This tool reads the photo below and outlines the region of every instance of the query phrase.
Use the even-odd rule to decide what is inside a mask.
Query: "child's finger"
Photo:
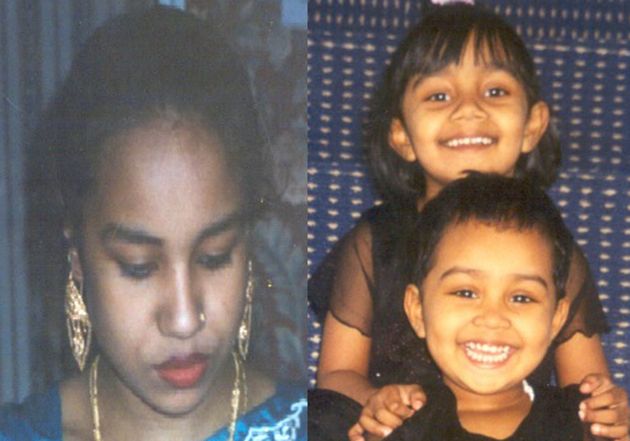
[[[581,393],[586,394],[600,393],[604,391],[609,389],[614,386],[608,377],[602,374],[589,374],[581,381],[579,389]]]
[[[403,420],[398,416],[394,413],[385,408],[381,408],[376,411],[374,416],[377,421],[382,425],[386,426],[391,429],[397,428],[402,424]]]
[[[407,405],[410,405],[412,397],[419,394],[424,397],[424,393],[422,387],[418,385],[409,384],[411,385],[401,385],[398,390],[400,395],[401,400]]]
[[[411,406],[414,410],[419,410],[425,405],[423,404],[427,402],[427,397],[423,390],[416,390],[412,392],[410,396]]]
[[[608,407],[619,406],[625,404],[627,399],[626,393],[621,389],[616,387],[598,395],[594,395],[582,401],[579,408],[598,409]]]
[[[401,402],[393,402],[388,404],[387,402],[386,407],[389,411],[403,420],[409,418],[415,411],[411,408],[405,405]]]
[[[619,413],[614,409],[604,409],[602,410],[588,410],[584,411],[580,410],[579,415],[582,421],[589,423],[595,423],[601,425],[614,425],[619,423]]]
[[[402,391],[401,397],[406,405],[410,407],[415,411],[419,410],[423,406],[426,401],[426,395],[420,386],[416,385],[411,385]]]
[[[364,431],[364,438],[368,433],[370,434],[384,437],[388,436],[393,430],[389,427],[382,424],[374,418],[370,416],[362,414],[360,418],[358,423],[363,427]]]
[[[591,433],[596,436],[619,440],[627,439],[628,431],[628,427],[624,425],[620,426],[610,426],[599,424],[592,424],[591,427]]]
[[[350,441],[365,441],[364,437],[363,436],[364,430],[362,426],[358,423],[357,423],[352,426],[348,432],[348,437]]]

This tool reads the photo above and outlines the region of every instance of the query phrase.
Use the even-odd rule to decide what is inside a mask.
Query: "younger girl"
[[[406,288],[403,307],[416,334],[426,340],[410,342],[409,350],[413,352],[413,345],[425,343],[440,372],[440,379],[426,382],[427,405],[388,438],[394,440],[468,440],[511,439],[579,441],[592,438],[583,429],[578,410],[581,398],[577,385],[565,388],[530,386],[525,379],[542,360],[548,348],[566,320],[569,305],[564,293],[572,248],[572,239],[552,201],[538,188],[522,181],[496,176],[475,175],[453,183],[427,204],[416,232],[419,238],[417,253],[411,252],[408,256],[415,265],[415,283]],[[627,436],[627,425],[614,427],[613,437]]]
[[[407,386],[393,394],[380,387],[386,384],[419,383],[423,375],[435,373],[426,351],[414,352],[414,364],[423,367],[422,372],[411,373],[405,370],[408,354],[394,350],[399,344],[390,331],[393,324],[403,322],[403,308],[391,303],[391,295],[405,289],[408,262],[401,262],[397,250],[407,239],[418,210],[447,184],[471,170],[526,177],[546,188],[555,180],[560,161],[560,146],[549,122],[549,109],[542,100],[533,62],[522,41],[508,24],[493,13],[476,6],[457,4],[435,8],[406,38],[395,53],[380,92],[376,97],[366,139],[375,178],[386,203],[369,211],[309,283],[313,307],[326,314],[318,375],[318,386],[339,391],[372,409],[379,422],[368,429],[374,433],[386,433],[408,415],[391,412],[385,407],[394,403],[411,403],[413,409],[420,408],[425,397],[419,386]],[[597,374],[598,382],[610,376],[598,334],[608,329],[585,258],[577,245],[573,244],[566,294],[571,306],[566,326],[561,331],[539,369],[529,377],[534,384],[546,384],[554,367],[560,385],[582,382],[588,374]],[[593,385],[586,381],[582,391],[592,393]],[[598,414],[588,413],[587,417],[597,420]]]
[[[399,333],[402,327],[393,327],[390,332],[401,340],[400,347],[408,354],[427,349],[438,369],[434,375],[425,375],[420,367],[411,362],[405,368],[411,372],[420,371],[428,402],[386,439],[415,441],[440,440],[476,441],[495,440],[547,440],[578,441],[592,438],[583,426],[584,412],[580,407],[581,395],[577,384],[563,389],[529,384],[526,379],[542,360],[549,346],[562,327],[568,314],[569,305],[564,293],[572,250],[572,239],[553,203],[540,188],[524,180],[492,175],[474,174],[452,183],[426,204],[407,246],[400,249],[401,256],[414,266],[413,283],[406,287],[404,295],[392,296],[394,302],[403,304],[408,321],[417,337]],[[309,421],[309,437],[318,441],[342,439],[344,422],[354,419],[361,406],[352,400],[330,391],[313,391],[312,403],[320,409],[328,405],[317,421]],[[609,434],[617,438],[625,437],[628,431],[627,423],[613,426]],[[609,384],[597,388],[592,394],[595,400],[611,388]],[[368,416],[363,408],[361,420]]]

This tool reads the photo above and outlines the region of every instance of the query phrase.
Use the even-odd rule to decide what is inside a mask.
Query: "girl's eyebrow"
[[[412,77],[409,81],[408,86],[410,90],[415,90],[420,84],[429,79],[435,78],[439,77],[441,72],[444,72],[446,68],[433,72],[423,75],[417,74]]]
[[[484,274],[484,272],[476,269],[456,266],[446,270],[440,277],[440,281],[452,275],[457,274],[466,274],[475,277],[477,277]],[[537,283],[541,285],[546,289],[548,289],[548,284],[546,280],[542,277],[538,275],[534,274],[520,273],[514,273],[509,275],[517,280],[532,281]]]
[[[164,240],[141,228],[137,228],[119,223],[109,223],[100,231],[100,238],[103,243],[119,241],[131,244],[158,246],[163,246]],[[235,211],[211,223],[200,232],[195,239],[195,245],[197,245],[209,237],[217,236],[224,232],[241,225],[244,221],[245,217],[241,211]]]
[[[441,280],[442,280],[452,275],[457,274],[464,274],[473,276],[477,276],[482,272],[478,270],[470,268],[456,266],[447,270],[441,274],[440,279]]]

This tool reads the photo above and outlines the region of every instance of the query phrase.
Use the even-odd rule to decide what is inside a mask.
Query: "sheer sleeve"
[[[329,311],[342,323],[355,329],[367,336],[371,336],[373,313],[373,299],[374,283],[372,261],[372,228],[369,221],[364,219],[347,234],[333,249],[319,266],[309,281],[308,286],[308,294],[311,306],[321,321]]]
[[[330,305],[330,312],[341,322],[360,331],[364,335],[370,336],[373,322],[373,298],[374,286],[372,252],[372,237],[370,225],[362,221],[349,235],[341,250],[332,287]]]
[[[592,277],[588,263],[582,251],[578,245],[574,243],[574,248],[572,256],[571,265],[566,287],[566,296],[571,302],[571,306],[569,316],[567,322],[555,341],[557,345],[571,338],[576,332],[580,332],[589,337],[595,334],[600,334],[608,331],[609,329],[603,308],[599,299],[596,285]]]
[[[372,293],[374,288],[372,260],[372,236],[370,223],[363,220],[348,233],[325,259],[309,282],[309,298],[313,307],[321,319],[327,310],[332,313],[336,319],[368,336],[370,335],[373,317],[373,304]]]

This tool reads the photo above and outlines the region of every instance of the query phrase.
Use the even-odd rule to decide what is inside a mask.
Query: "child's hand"
[[[421,386],[417,385],[387,385],[377,390],[368,400],[363,408],[358,422],[349,430],[348,434],[350,441],[378,440],[387,436],[405,420],[422,407],[426,400],[426,396]]]
[[[630,441],[629,431],[630,415],[628,408],[628,395],[624,389],[613,384],[609,378],[602,374],[592,374],[585,377],[580,386],[580,392],[592,395],[581,403],[579,413],[581,420],[591,424],[591,431],[594,436],[621,441]]]

